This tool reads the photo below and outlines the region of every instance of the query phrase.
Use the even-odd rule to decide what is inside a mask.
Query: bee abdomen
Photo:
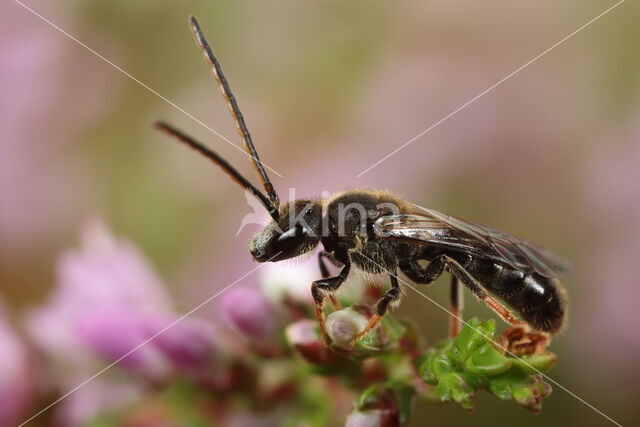
[[[501,299],[520,314],[522,319],[538,330],[551,333],[559,332],[563,327],[566,321],[566,299],[564,291],[557,279],[542,276],[534,272],[527,272],[509,268],[503,265],[483,260],[471,263],[469,271],[489,292]]]
[[[551,333],[559,332],[564,326],[566,319],[566,304],[564,291],[559,283],[557,279],[545,277],[535,273],[529,273],[523,281],[523,289],[518,299],[518,303],[513,305],[519,311],[525,321],[529,323],[535,328],[539,330]]]

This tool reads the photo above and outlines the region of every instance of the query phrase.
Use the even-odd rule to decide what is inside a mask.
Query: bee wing
[[[404,214],[385,216],[378,219],[374,224],[374,230],[380,237],[410,241],[421,244],[438,246],[443,248],[464,251],[476,256],[503,262],[516,268],[522,268],[531,269],[546,277],[558,277],[568,275],[571,271],[569,264],[548,250],[516,237],[495,229],[483,226],[429,209],[421,208],[425,211],[418,214]]]

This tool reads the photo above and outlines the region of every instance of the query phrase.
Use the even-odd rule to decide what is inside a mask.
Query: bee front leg
[[[344,282],[348,276],[350,269],[350,261],[347,259],[342,270],[341,271],[338,276],[321,279],[313,282],[311,290],[312,290],[312,294],[315,304],[316,312],[322,336],[322,341],[325,346],[328,345],[327,342],[324,324],[325,317],[323,309],[324,307],[324,301],[326,296],[331,296]]]
[[[341,267],[344,265],[336,260],[334,256],[330,253],[325,251],[318,252],[318,260],[319,266],[323,279],[326,279],[330,277],[330,273],[325,263],[325,259],[332,263],[335,267]],[[341,305],[333,294],[329,294],[330,301],[335,311],[341,309]]]
[[[391,282],[391,287],[380,300],[376,303],[376,314],[372,316],[364,330],[359,333],[351,342],[351,346],[354,347],[358,341],[363,337],[371,330],[376,327],[382,318],[386,313],[389,306],[390,305],[399,300],[401,294],[401,290],[398,284],[397,271],[389,274]]]

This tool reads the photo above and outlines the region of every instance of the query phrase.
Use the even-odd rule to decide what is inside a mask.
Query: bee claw
[[[326,332],[323,327],[321,330],[321,340],[323,347],[328,348],[329,346],[329,344],[327,338]]]

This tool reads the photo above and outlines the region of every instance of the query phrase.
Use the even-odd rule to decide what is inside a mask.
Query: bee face
[[[316,247],[321,239],[322,221],[322,204],[318,201],[301,199],[282,205],[279,210],[279,222],[272,220],[253,239],[250,245],[250,251],[254,259],[258,262],[273,261],[279,261],[299,256],[310,251]]]

